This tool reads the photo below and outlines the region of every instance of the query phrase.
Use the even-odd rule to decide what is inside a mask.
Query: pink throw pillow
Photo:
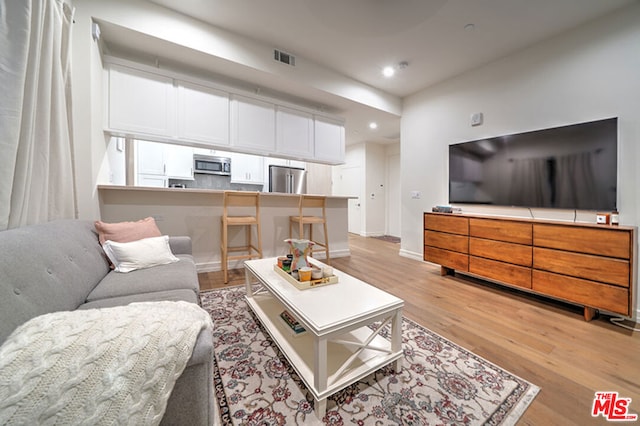
[[[106,223],[101,221],[95,221],[95,227],[99,235],[100,244],[103,245],[108,240],[121,243],[126,243],[152,237],[158,237],[162,235],[152,216],[147,218],[133,222]]]

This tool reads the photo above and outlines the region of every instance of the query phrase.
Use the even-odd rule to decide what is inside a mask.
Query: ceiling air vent
[[[277,61],[288,65],[295,66],[295,57],[292,55],[281,51],[276,49],[274,49],[274,59]]]

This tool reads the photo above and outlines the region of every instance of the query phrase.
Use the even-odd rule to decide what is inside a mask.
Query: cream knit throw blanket
[[[34,318],[16,329],[0,348],[0,425],[159,425],[175,382],[183,371],[190,357],[198,335],[202,329],[213,330],[209,314],[191,302],[162,302],[136,303],[120,307],[52,313]]]

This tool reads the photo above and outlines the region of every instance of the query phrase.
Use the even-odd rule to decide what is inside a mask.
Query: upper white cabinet
[[[345,153],[345,138],[344,123],[322,116],[314,116],[314,159],[332,164],[339,164],[344,163]]]
[[[229,145],[229,96],[227,92],[185,82],[178,80],[178,138],[184,140],[204,143],[219,146]]]
[[[175,103],[175,91],[172,78],[118,65],[112,64],[109,71],[108,124],[109,129],[144,135],[166,136],[174,134],[176,118]]]
[[[287,156],[306,158],[313,157],[314,152],[313,118],[312,114],[302,111],[284,107],[278,105],[276,115],[276,149],[277,153]]]
[[[238,153],[230,153],[231,161],[231,182],[236,183],[244,183],[262,185],[264,184],[264,159],[262,156]]]
[[[105,69],[105,92],[107,104],[105,110],[105,130],[116,136],[126,136],[159,142],[178,143],[195,147],[226,150],[251,154],[260,154],[328,164],[340,164],[344,162],[345,142],[344,124],[336,117],[316,115],[314,111],[277,100],[246,93],[241,90],[221,85],[163,69],[158,69],[119,58],[105,57],[107,65]]]
[[[256,99],[237,95],[231,95],[231,136],[232,146],[258,153],[271,153],[275,151],[275,104]]]

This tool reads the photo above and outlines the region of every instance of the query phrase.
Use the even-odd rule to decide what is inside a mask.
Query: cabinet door
[[[231,182],[235,183],[264,184],[264,162],[262,156],[237,153],[231,153]]]
[[[175,89],[171,78],[129,68],[113,64],[109,69],[109,95],[108,99],[109,129],[167,137],[175,137]]]
[[[165,176],[166,171],[165,162],[165,148],[164,144],[146,141],[138,141],[136,143],[136,155],[137,173],[140,174]]]
[[[323,117],[316,116],[314,122],[314,159],[332,164],[340,164],[344,163],[345,153],[345,140],[344,125],[340,122]]]
[[[225,92],[184,82],[178,82],[178,135],[180,139],[216,145],[229,145],[229,95]]]
[[[241,96],[233,95],[231,102],[231,140],[233,146],[246,149],[257,152],[272,153],[275,149],[275,105],[270,103],[259,100]]]
[[[284,107],[278,107],[276,127],[277,144],[276,149],[277,153],[286,156],[309,158],[313,158],[313,116],[308,113]]]
[[[157,175],[138,174],[137,179],[136,186],[152,187],[167,187],[168,181],[166,177]]]
[[[192,180],[194,179],[193,172],[193,149],[189,147],[167,144],[165,147],[165,154],[166,174],[167,178]]]

